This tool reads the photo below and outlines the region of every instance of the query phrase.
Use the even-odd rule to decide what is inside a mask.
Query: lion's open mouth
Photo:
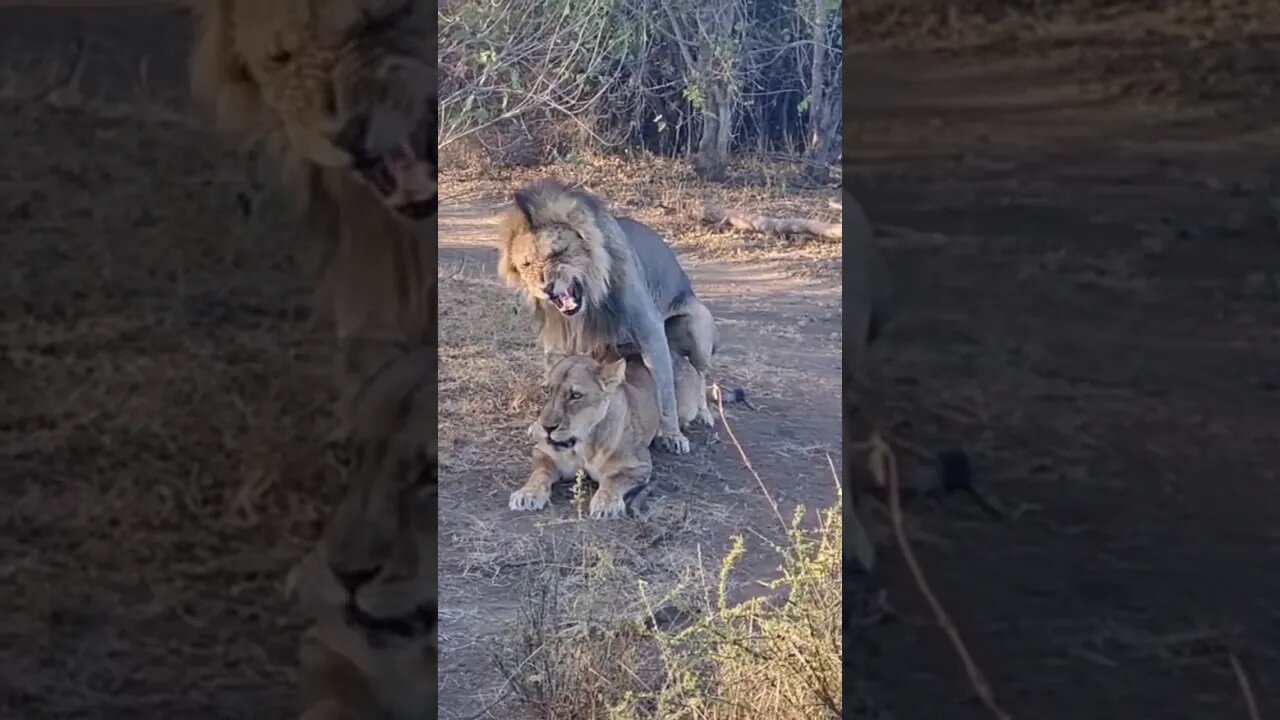
[[[398,212],[415,220],[425,219],[436,214],[438,202],[436,168],[429,149],[425,152],[420,152],[415,148],[423,146],[415,135],[381,154],[358,158],[354,164],[361,177],[375,189],[387,205]]]
[[[576,437],[569,436],[569,438],[562,440],[555,440],[549,434],[547,437],[547,444],[553,448],[559,450],[567,450],[573,448],[576,443]]]
[[[548,301],[560,312],[566,316],[573,316],[582,309],[582,299],[583,291],[581,283],[575,279],[571,284],[568,292],[561,294],[553,294],[548,297]]]
[[[381,618],[370,615],[353,603],[348,603],[345,609],[346,623],[359,627],[368,633],[376,635],[393,635],[407,639],[411,639],[428,634],[435,627],[437,620],[437,611],[434,603],[425,603],[417,607],[408,615],[389,618]]]

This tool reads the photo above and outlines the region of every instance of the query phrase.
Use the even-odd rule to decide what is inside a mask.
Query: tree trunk
[[[720,87],[712,85],[706,91],[704,101],[702,130],[697,155],[694,160],[695,171],[700,178],[716,182],[723,181],[727,176],[728,153],[732,130],[732,106],[728,101],[725,91]],[[703,57],[709,58],[711,51],[709,44],[704,44]],[[706,72],[703,77],[709,77],[710,73]]]
[[[713,103],[709,103],[703,114],[703,124],[697,153],[694,159],[695,172],[702,180],[723,181],[727,175],[727,156],[720,151],[722,129],[721,118],[723,114]]]
[[[809,0],[811,4],[811,38],[814,48],[810,71],[810,79],[808,115],[808,128],[805,151],[806,177],[819,183],[828,179],[833,144],[832,137],[835,128],[833,106],[839,107],[839,102],[831,102],[838,89],[838,85],[829,92],[828,85],[828,75],[830,60],[827,44],[827,34],[830,12],[829,0]]]

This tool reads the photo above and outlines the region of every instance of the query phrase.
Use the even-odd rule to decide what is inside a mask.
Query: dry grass
[[[330,489],[310,450],[327,429],[327,344],[312,331],[306,277],[292,265],[283,228],[265,220],[281,210],[245,181],[240,159],[223,152],[185,123],[171,122],[143,108],[133,115],[117,107],[7,103],[0,110],[6,152],[0,154],[0,257],[9,279],[0,286],[0,371],[6,400],[0,408],[0,571],[6,590],[0,598],[1,715],[16,717],[209,716],[248,718],[285,711],[290,701],[297,627],[279,586],[286,569],[305,549],[328,508]],[[249,198],[255,214],[246,217],[236,208],[236,194]]]
[[[472,276],[453,267],[441,270],[441,392],[440,429],[442,493],[450,510],[442,517],[441,586],[443,651],[478,643],[503,680],[501,688],[484,687],[494,717],[515,711],[537,718],[736,718],[748,698],[759,705],[766,689],[788,689],[768,702],[803,708],[770,715],[779,718],[810,718],[819,696],[839,705],[840,645],[838,638],[841,583],[839,575],[839,520],[828,520],[816,538],[796,527],[790,542],[776,554],[762,536],[752,536],[746,558],[740,549],[721,559],[724,529],[742,522],[735,509],[708,499],[696,487],[721,484],[739,461],[731,450],[682,458],[659,455],[653,483],[658,487],[628,520],[602,523],[584,518],[585,487],[558,488],[548,512],[511,518],[483,506],[504,507],[507,494],[523,482],[529,470],[527,426],[542,403],[541,370],[526,309],[496,278]],[[801,647],[820,670],[778,660]],[[751,584],[782,573],[782,579],[761,600]],[[672,617],[690,618],[692,624],[671,628]],[[735,376],[752,375],[753,367],[734,367]],[[687,491],[670,492],[677,478]],[[748,565],[730,579],[731,568]],[[759,494],[746,484],[741,492]]]
[[[1136,40],[1158,37],[1177,39],[1195,44],[1264,36],[1280,17],[1280,7],[1269,0],[1158,0],[1151,2],[1129,2],[1125,0],[1071,0],[1049,3],[1014,0],[867,0],[844,4],[846,37],[861,47],[892,46],[898,47],[1003,48],[1047,41],[1066,43],[1106,37]]]
[[[502,167],[482,162],[447,167],[441,182],[447,204],[477,200],[505,202],[514,187],[550,174],[603,196],[638,219],[661,229],[683,258],[732,262],[766,262],[798,277],[829,280],[839,279],[841,249],[840,242],[801,236],[776,236],[722,230],[705,226],[692,218],[694,207],[701,202],[773,216],[798,217],[833,223],[841,221],[839,188],[810,185],[798,179],[798,167],[786,162],[766,159],[743,159],[733,164],[727,184],[708,184],[695,179],[690,163],[645,155],[621,156],[578,156],[538,168]]]
[[[741,535],[718,567],[688,566],[681,585],[660,594],[641,579],[622,573],[606,554],[592,552],[566,566],[544,567],[529,573],[518,618],[510,625],[510,641],[495,651],[494,660],[525,707],[544,720],[579,718],[705,720],[744,720],[761,717],[795,720],[842,717],[841,520],[838,510],[828,511],[818,532],[803,528],[800,508],[786,544],[769,550],[749,549]],[[767,584],[767,594],[735,603],[730,596],[730,578],[747,553],[776,553],[782,577]],[[565,593],[559,580],[565,570],[591,579],[580,593]],[[639,606],[639,617],[615,611]]]

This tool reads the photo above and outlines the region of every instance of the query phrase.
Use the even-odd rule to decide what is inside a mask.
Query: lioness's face
[[[349,431],[338,440],[346,490],[313,553],[301,564],[297,578],[304,602],[317,614],[339,613],[349,627],[365,636],[371,644],[399,641],[433,643],[436,623],[436,538],[438,498],[434,458],[435,448],[435,381],[434,348],[405,353],[392,343],[350,343],[344,362],[348,384],[361,389],[344,415]]]
[[[520,277],[528,294],[548,302],[565,316],[573,316],[582,310],[592,257],[588,252],[583,239],[575,230],[564,226],[555,225],[518,235],[511,240],[510,260]]]
[[[607,414],[611,397],[624,378],[626,361],[622,359],[603,364],[586,355],[553,356],[548,356],[547,384],[549,388],[548,398],[539,415],[539,421],[545,442],[553,448],[560,450],[568,450],[587,437]]]
[[[438,502],[437,487],[423,454],[422,460],[369,443],[352,446],[352,463],[348,473],[349,489],[333,516],[310,563],[312,595],[308,600],[340,611],[346,624],[376,644],[392,641],[420,641],[434,636],[437,614],[435,595],[436,559],[434,550]]]
[[[290,152],[316,165],[349,169],[390,207],[409,218],[420,219],[434,215],[437,203],[436,139],[438,114],[435,65],[432,48],[434,10],[419,0],[207,0],[196,66],[197,81],[211,86],[223,113],[250,117],[228,118],[257,130],[281,130]]]

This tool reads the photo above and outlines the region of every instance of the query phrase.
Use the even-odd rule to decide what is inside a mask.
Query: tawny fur
[[[360,12],[383,12],[396,5],[392,0],[338,3],[307,0],[198,0],[199,22],[191,64],[191,85],[194,96],[209,108],[217,124],[249,144],[261,145],[277,159],[284,184],[297,203],[311,254],[315,259],[340,338],[354,335],[435,342],[436,247],[434,222],[409,222],[384,205],[350,170],[350,162],[332,142],[340,121],[332,110],[336,84],[350,89],[337,91],[341,99],[360,102],[389,115],[436,100],[431,25],[419,20],[408,31],[421,33],[418,43],[361,43],[357,50],[344,46],[338,38],[343,23],[359,22]],[[358,97],[367,83],[359,73],[370,67],[405,65],[406,50],[421,49],[413,67],[423,75],[415,84],[430,88],[429,99],[395,97],[408,83],[383,83],[387,97]],[[287,69],[273,69],[271,60],[287,50],[291,61]],[[286,48],[278,45],[278,37],[293,37],[294,44]]]
[[[329,714],[339,709],[355,717],[415,720],[436,707],[434,675],[437,655],[436,594],[438,495],[433,461],[436,456],[435,390],[437,361],[434,349],[423,347],[405,354],[396,344],[373,342],[350,345],[343,363],[355,392],[345,400],[344,414],[352,422],[335,441],[345,465],[343,482],[346,491],[317,545],[290,575],[292,589],[313,621],[301,642],[301,704],[306,718],[343,717]],[[353,595],[345,583],[344,578],[360,578]],[[358,619],[350,610],[352,603],[362,613]]]
[[[418,0],[196,0],[199,20],[191,62],[192,93],[209,108],[218,126],[250,145],[262,145],[279,165],[284,185],[297,202],[301,231],[319,267],[320,282],[345,351],[339,436],[353,459],[345,480],[349,490],[326,528],[324,539],[290,577],[313,622],[301,643],[301,717],[310,720],[346,718],[406,720],[429,716],[436,709],[436,422],[436,223],[422,214],[434,211],[436,93],[433,8]],[[380,157],[398,142],[422,144],[429,134],[432,146],[415,159],[416,192],[425,193],[411,220],[357,166],[357,155],[368,151]],[[354,596],[343,583],[342,573],[362,579]]]
[[[681,431],[676,409],[672,351],[687,358],[705,377],[716,342],[714,319],[697,297],[675,254],[655,232],[631,219],[612,215],[599,198],[546,179],[519,190],[499,226],[499,274],[509,285],[521,291],[530,304],[539,343],[545,353],[582,353],[599,357],[607,354],[636,355],[643,359],[657,386],[660,415],[659,440],[665,449],[687,453],[689,443]],[[570,317],[554,306],[547,292],[581,287],[581,309]]]
[[[588,509],[592,518],[621,518],[626,512],[625,500],[631,492],[648,482],[652,468],[649,448],[656,436],[659,418],[654,380],[642,360],[613,357],[602,361],[587,355],[552,355],[548,358],[548,398],[533,429],[536,440],[532,455],[533,470],[527,482],[510,496],[509,508],[523,510],[540,510],[548,504],[553,483],[573,478],[580,472],[595,480],[599,486],[591,498]],[[677,396],[682,402],[677,414],[690,419],[708,417],[702,375],[681,357],[685,369],[677,373]]]

